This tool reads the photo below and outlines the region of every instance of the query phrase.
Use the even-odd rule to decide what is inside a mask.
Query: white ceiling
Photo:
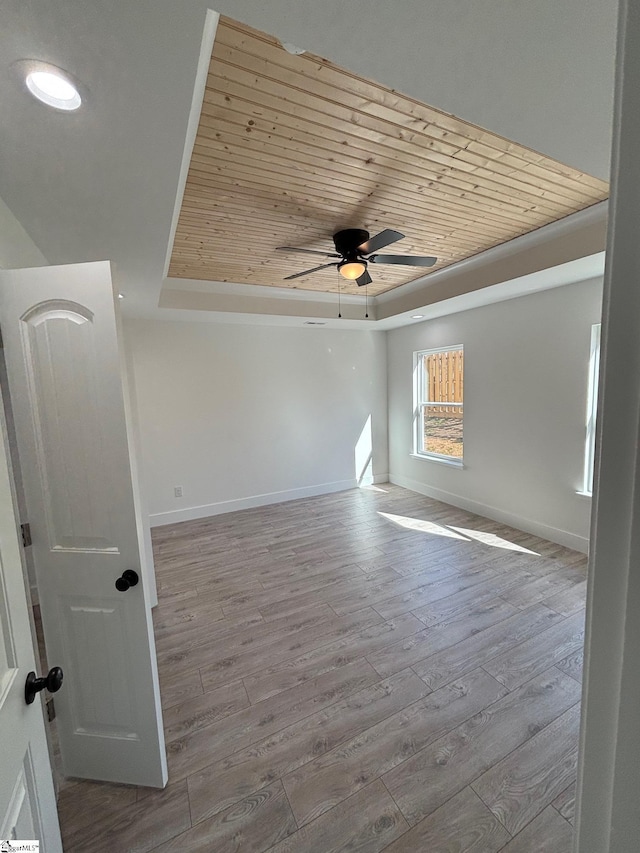
[[[203,0],[111,0],[107,4],[82,0],[3,0],[0,33],[2,127],[0,143],[0,195],[51,263],[111,259],[120,289],[126,292],[125,313],[140,316],[184,316],[193,312],[157,309],[181,170],[207,8]],[[309,50],[357,72],[598,177],[608,178],[615,39],[616,0],[508,0],[367,0],[323,0],[216,0],[216,10]],[[36,58],[61,66],[79,79],[90,93],[78,114],[57,114],[28,97],[9,68],[13,60]]]

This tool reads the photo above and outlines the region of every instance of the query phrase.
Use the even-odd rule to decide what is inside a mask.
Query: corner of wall
[[[26,230],[14,215],[4,201],[0,197],[0,269],[23,268],[48,265],[48,261],[32,239]]]

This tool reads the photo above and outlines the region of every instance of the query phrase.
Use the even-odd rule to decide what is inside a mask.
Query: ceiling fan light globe
[[[338,269],[340,273],[345,279],[353,281],[359,278],[366,270],[366,264],[362,261],[347,261],[338,265]]]

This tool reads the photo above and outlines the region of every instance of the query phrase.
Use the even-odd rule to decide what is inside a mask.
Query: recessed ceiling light
[[[411,319],[416,319],[414,320],[421,319],[425,316],[421,314],[417,314],[415,315],[411,315]]]
[[[125,294],[121,293],[118,293],[118,297],[119,299],[123,299],[125,298]]]
[[[68,111],[75,111],[82,105],[82,99],[76,86],[67,73],[54,66],[42,63],[29,62],[25,80],[26,85],[30,93],[36,98],[47,105],[59,110]]]
[[[291,43],[287,42],[283,42],[282,47],[288,52],[293,55],[301,55],[305,53],[305,49],[298,47]]]

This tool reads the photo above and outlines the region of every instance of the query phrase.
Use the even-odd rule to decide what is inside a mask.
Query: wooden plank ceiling
[[[291,55],[273,38],[222,16],[218,26],[200,119],[168,271],[171,277],[230,282],[330,292],[362,292],[355,283],[347,282],[332,268],[287,282],[284,277],[323,262],[322,258],[275,251],[275,247],[286,245],[333,252],[332,233],[347,227],[367,229],[372,235],[385,228],[397,229],[407,236],[384,253],[438,255],[438,263],[429,270],[404,266],[370,266],[369,295],[379,294],[597,203],[609,195],[606,183],[340,68],[316,55]]]

